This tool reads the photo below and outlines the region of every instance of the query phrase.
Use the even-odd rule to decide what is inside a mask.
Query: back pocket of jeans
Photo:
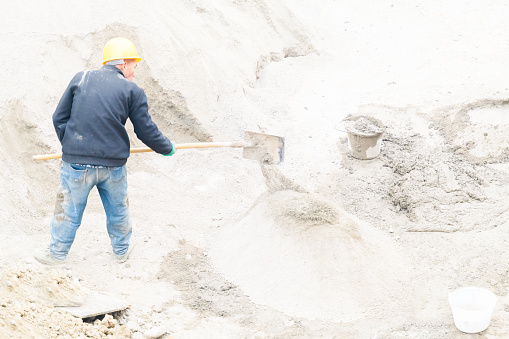
[[[119,181],[123,179],[125,175],[125,166],[121,166],[123,167],[110,167],[109,169],[111,181]]]
[[[70,179],[75,182],[84,182],[87,171],[87,168],[84,166],[72,164],[69,164],[69,169],[67,172]]]

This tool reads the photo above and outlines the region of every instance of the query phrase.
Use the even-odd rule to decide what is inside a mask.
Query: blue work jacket
[[[97,70],[78,72],[72,79],[59,102],[53,115],[53,123],[58,137],[62,145],[63,161],[71,163],[97,165],[112,167],[121,166],[125,164],[130,154],[130,144],[125,125],[128,117],[132,122],[136,136],[145,144],[156,152],[162,154],[169,154],[173,148],[169,139],[163,135],[152,120],[148,110],[147,98],[143,90],[133,82],[126,79],[120,69],[110,65],[106,65]]]

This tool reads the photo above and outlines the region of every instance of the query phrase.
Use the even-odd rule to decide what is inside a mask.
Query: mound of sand
[[[215,268],[222,272],[226,278],[241,288],[254,302],[272,307],[290,315],[312,319],[351,321],[367,316],[376,317],[380,316],[381,305],[398,304],[402,297],[399,287],[406,276],[402,257],[396,245],[387,240],[386,236],[356,221],[340,208],[315,195],[285,190],[261,197],[246,215],[236,223],[230,225],[219,232],[210,253]]]

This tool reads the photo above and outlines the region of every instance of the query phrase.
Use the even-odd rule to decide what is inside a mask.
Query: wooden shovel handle
[[[62,153],[56,153],[52,154],[36,155],[33,156],[33,160],[45,160],[58,159],[62,157]]]
[[[246,147],[245,142],[212,142],[194,143],[190,143],[176,144],[176,149],[181,149],[204,148],[208,148],[231,147]],[[139,148],[131,148],[129,153],[134,153],[153,152],[152,148],[146,147],[141,147]]]
[[[212,142],[194,143],[190,143],[176,144],[176,149],[206,148],[232,147],[247,147],[245,143],[241,141],[237,141],[235,142]],[[62,157],[62,153],[54,153],[56,154],[34,155],[32,160],[43,160],[58,159]],[[136,153],[153,152],[152,148],[146,147],[140,147],[138,148],[131,148],[129,153]]]

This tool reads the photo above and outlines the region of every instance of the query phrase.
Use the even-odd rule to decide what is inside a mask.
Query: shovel
[[[244,141],[224,142],[213,142],[191,143],[176,144],[176,149],[209,148],[230,147],[239,148],[243,148],[243,158],[256,160],[266,164],[278,164],[282,162],[284,158],[284,138],[272,135],[265,134],[247,131],[244,131]],[[56,154],[34,155],[32,160],[44,160],[57,159],[62,157],[62,153],[58,153]],[[139,148],[131,148],[130,153],[154,152],[148,147],[141,147]]]

